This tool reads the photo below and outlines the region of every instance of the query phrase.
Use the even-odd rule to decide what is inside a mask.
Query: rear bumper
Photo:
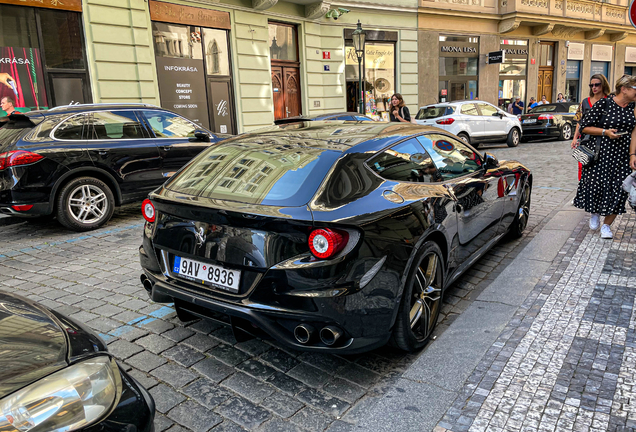
[[[548,126],[540,126],[536,127],[530,126],[522,126],[522,133],[524,138],[528,138],[532,137],[536,138],[545,137],[556,137],[560,136],[560,128],[557,126],[552,124]]]
[[[24,211],[17,211],[11,206],[15,205],[19,205],[32,204],[30,203],[19,203],[0,203],[0,213],[13,216],[22,217],[26,218],[39,216],[48,215],[52,213],[52,206],[49,202],[35,203],[31,209]]]

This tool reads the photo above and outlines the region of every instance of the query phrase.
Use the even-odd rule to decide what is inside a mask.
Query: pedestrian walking
[[[580,135],[580,122],[583,117],[592,107],[597,101],[608,96],[610,92],[610,87],[606,77],[602,74],[596,74],[591,77],[589,86],[590,88],[589,97],[584,99],[580,104],[575,115],[574,119],[577,123],[573,139],[571,145],[573,149],[578,146]],[[582,165],[579,163],[578,179],[581,180],[582,170]]]
[[[636,139],[634,132],[636,118],[634,114],[636,95],[636,76],[625,75],[616,82],[615,94],[598,100],[581,120],[580,125],[583,133],[594,137],[601,136],[600,147],[597,161],[589,167],[584,167],[574,202],[575,207],[583,209],[591,214],[589,224],[590,229],[597,230],[600,224],[600,216],[605,216],[601,228],[601,238],[610,239],[614,236],[610,228],[617,215],[626,212],[625,205],[628,194],[622,189],[622,182],[631,173],[630,166],[631,153],[636,153],[636,148],[630,148],[631,139]]]
[[[564,97],[563,93],[558,93],[556,102],[567,102],[567,101]]]
[[[406,107],[401,94],[395,93],[391,98],[391,103],[390,122],[402,122],[411,123],[411,116],[408,107]]]

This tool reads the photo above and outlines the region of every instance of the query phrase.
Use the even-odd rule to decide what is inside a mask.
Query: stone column
[[[625,63],[626,45],[615,44],[614,53],[614,60],[613,64],[614,74],[614,82],[609,82],[611,87],[619,78],[623,76],[625,69]]]
[[[556,97],[558,93],[562,93],[565,95],[566,86],[567,48],[564,40],[560,40],[555,44],[556,54],[554,71],[553,90],[550,101],[552,102],[556,102]]]
[[[439,95],[439,33],[426,30],[418,30],[418,47],[419,51],[418,62],[418,85],[419,89],[418,96],[418,108],[422,106],[438,103]]]
[[[498,89],[500,64],[488,64],[486,63],[489,52],[498,51],[500,48],[500,35],[479,35],[479,64],[478,99],[489,102],[498,107]]]
[[[530,97],[535,97],[536,100],[540,100],[542,96],[537,94],[538,86],[538,75],[540,59],[540,45],[537,38],[530,38],[528,42],[528,65],[527,70],[526,93],[526,101],[523,102],[527,107]],[[532,64],[532,59],[535,59],[535,64]]]

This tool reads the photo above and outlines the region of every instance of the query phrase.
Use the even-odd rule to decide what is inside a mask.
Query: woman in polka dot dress
[[[582,175],[574,202],[575,207],[584,209],[591,214],[589,225],[591,229],[596,230],[600,224],[600,216],[605,216],[601,230],[601,238],[611,239],[613,235],[610,226],[618,214],[626,213],[625,204],[628,195],[622,188],[622,182],[631,172],[629,164],[629,150],[632,134],[636,125],[636,118],[634,113],[636,96],[636,77],[625,75],[617,81],[615,95],[599,100],[584,117],[580,123],[580,127],[584,133],[594,136],[602,136],[600,147],[599,159],[591,167],[583,168]]]

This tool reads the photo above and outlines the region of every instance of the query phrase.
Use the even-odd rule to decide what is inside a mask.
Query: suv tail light
[[[142,203],[141,210],[142,208],[142,214],[145,220],[151,223],[155,222],[155,210],[154,206],[150,200],[149,199],[145,199]]]
[[[448,118],[446,119],[441,119],[436,121],[437,124],[448,125],[453,123],[454,121],[454,119],[452,118]]]
[[[312,231],[308,239],[309,247],[313,255],[321,259],[331,258],[343,249],[347,244],[350,235],[345,231],[341,231],[329,229],[317,229]]]
[[[42,155],[22,150],[17,150],[13,151],[0,153],[0,171],[10,167],[31,164],[36,162],[44,158]]]
[[[538,120],[551,120],[555,117],[553,115],[547,114],[543,114],[545,115],[540,115],[538,116]]]

